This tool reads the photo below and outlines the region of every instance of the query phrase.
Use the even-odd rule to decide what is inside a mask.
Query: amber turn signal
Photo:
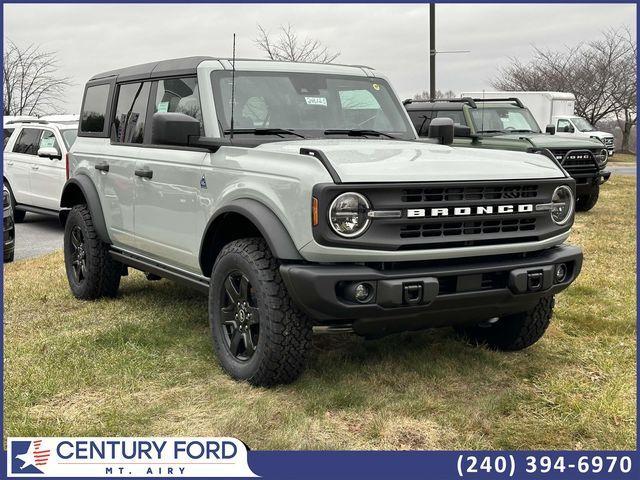
[[[318,203],[318,199],[314,197],[312,199],[312,224],[313,226],[317,226],[319,222]]]

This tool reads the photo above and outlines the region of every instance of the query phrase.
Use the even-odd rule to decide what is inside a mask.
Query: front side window
[[[144,139],[145,122],[149,93],[149,82],[142,83],[121,84],[118,91],[118,98],[117,105],[113,121],[112,136],[112,141],[118,143],[143,143]]]
[[[235,72],[234,130],[277,129],[293,130],[307,137],[325,137],[326,130],[373,130],[401,138],[411,139],[415,138],[402,107],[384,80],[373,78],[322,74],[267,72]],[[232,79],[231,72],[212,72],[213,95],[217,106],[218,120],[224,132],[228,134],[230,128]]]
[[[595,131],[595,128],[585,119],[581,117],[573,117],[572,120],[575,126],[579,131],[584,132],[588,132]]]
[[[476,131],[480,133],[524,133],[529,132],[540,133],[540,130],[535,120],[528,110],[517,107],[510,108],[500,107],[481,106],[471,110],[471,116],[475,126]]]
[[[175,78],[161,80],[157,82],[157,89],[154,109],[154,113],[171,112],[183,113],[194,118],[200,122],[202,131],[202,117],[197,78],[193,77]]]
[[[101,85],[91,86],[86,89],[80,123],[80,131],[90,133],[100,133],[104,131],[106,113],[110,86],[107,84]]]
[[[571,132],[572,128],[571,124],[568,120],[564,119],[559,119],[557,125],[557,131],[559,132],[568,133],[566,132]]]
[[[48,130],[44,130],[40,138],[39,148],[55,148],[59,155],[61,153],[60,148],[53,132]]]
[[[20,133],[18,138],[13,148],[13,153],[20,153],[30,155],[37,155],[43,130],[42,129],[24,128]]]

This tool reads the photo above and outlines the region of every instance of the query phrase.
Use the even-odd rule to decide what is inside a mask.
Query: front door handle
[[[105,162],[105,163],[96,164],[94,168],[97,170],[104,172],[109,172],[109,164]]]
[[[39,168],[39,166],[37,165],[32,165],[31,169],[32,168],[34,170],[38,170]]]
[[[8,160],[7,165],[14,165],[14,161],[9,161]]]
[[[134,171],[135,175],[144,178],[151,179],[153,175],[153,171],[149,169],[145,168],[146,169],[138,169]]]

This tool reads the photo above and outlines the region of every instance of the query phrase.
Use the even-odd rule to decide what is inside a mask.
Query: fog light
[[[371,286],[365,283],[361,283],[356,285],[354,292],[354,297],[357,301],[361,303],[365,303],[369,300],[371,296],[372,290]]]
[[[365,282],[356,282],[347,284],[343,292],[344,298],[350,301],[359,303],[364,304],[368,303],[374,298],[375,289],[373,285],[369,283]]]
[[[567,266],[564,264],[558,264],[555,268],[554,275],[554,279],[555,283],[559,283],[563,282],[566,278],[567,274]]]

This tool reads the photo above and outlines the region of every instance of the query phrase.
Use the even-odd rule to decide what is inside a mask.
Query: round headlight
[[[340,195],[333,201],[329,209],[329,222],[333,230],[340,236],[351,238],[362,234],[368,228],[370,221],[368,214],[370,206],[366,198],[361,194],[353,192],[349,192]]]
[[[608,152],[606,149],[602,149],[600,152],[595,155],[596,160],[599,166],[602,166],[606,164],[608,159]]]
[[[562,225],[568,222],[572,215],[574,210],[574,198],[571,189],[567,186],[563,185],[556,188],[552,197],[552,204],[550,212],[553,220],[557,225]]]

